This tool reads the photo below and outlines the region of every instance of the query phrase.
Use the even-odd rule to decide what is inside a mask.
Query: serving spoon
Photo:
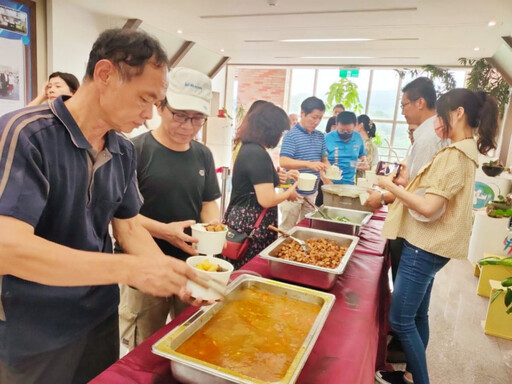
[[[298,239],[294,237],[288,233],[277,228],[277,227],[270,225],[269,224],[268,229],[276,232],[283,235],[283,236],[291,238],[291,239],[299,244],[304,252],[309,253],[309,250],[306,242],[302,240]]]

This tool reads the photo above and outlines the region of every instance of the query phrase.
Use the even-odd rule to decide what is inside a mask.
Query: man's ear
[[[94,69],[93,79],[101,83],[102,84],[107,85],[111,81],[112,77],[115,72],[116,68],[111,61],[106,59],[102,59],[97,62]]]
[[[424,98],[420,97],[417,101],[416,99],[417,106],[419,110],[421,110],[426,109],[427,106],[426,101]]]

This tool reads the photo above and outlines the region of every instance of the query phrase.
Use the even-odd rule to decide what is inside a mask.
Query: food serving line
[[[379,211],[374,213],[370,220],[358,229],[359,241],[342,275],[336,279],[333,286],[328,292],[334,295],[336,299],[314,346],[298,378],[296,383],[374,383],[374,371],[385,366],[386,337],[388,329],[387,314],[390,298],[387,273],[389,262],[386,252],[386,240],[380,236],[385,216],[385,211]],[[153,353],[152,346],[169,332],[185,322],[198,308],[190,307],[132,351],[93,380],[93,384],[166,383],[177,383],[170,370],[170,361]],[[256,272],[266,279],[272,277],[268,261],[260,257],[256,257],[241,269]],[[310,227],[313,222],[305,218],[298,226]]]

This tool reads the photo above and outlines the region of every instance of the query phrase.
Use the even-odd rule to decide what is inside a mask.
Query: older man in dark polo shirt
[[[109,30],[101,34],[91,50],[83,85],[72,98],[59,98],[49,105],[23,109],[0,117],[0,383],[86,383],[116,360],[119,352],[117,307],[119,302],[118,283],[124,283],[157,296],[180,294],[182,299],[190,302],[190,295],[185,289],[187,279],[196,279],[196,274],[184,262],[165,256],[136,218],[142,204],[135,175],[136,163],[133,145],[119,133],[130,131],[151,117],[153,105],[165,97],[168,58],[158,42],[141,31]],[[127,254],[113,255],[108,229],[111,221],[116,238]]]

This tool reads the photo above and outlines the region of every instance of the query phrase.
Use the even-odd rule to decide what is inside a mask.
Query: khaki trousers
[[[131,350],[166,324],[168,316],[171,320],[180,314],[189,305],[179,300],[178,296],[172,296],[167,298],[155,297],[125,285],[120,285],[120,291],[121,295],[119,309],[119,326],[120,340],[122,344]]]
[[[307,213],[315,211],[313,207],[304,200],[308,200],[314,207],[316,198],[318,191],[313,194],[309,195],[302,195],[303,199],[295,201],[284,201],[278,205],[279,207],[281,215],[281,222],[278,228],[284,231],[288,231],[304,218]]]

